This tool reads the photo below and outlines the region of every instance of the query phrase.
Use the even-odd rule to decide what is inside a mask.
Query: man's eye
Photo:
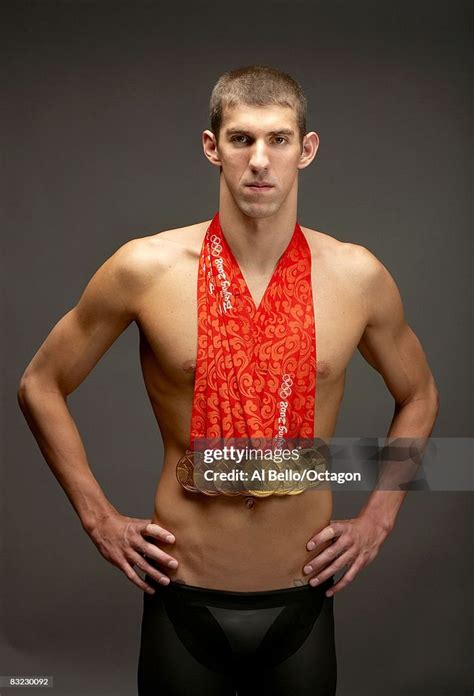
[[[281,136],[276,136],[275,140],[282,142],[287,142],[287,139],[285,137]]]
[[[247,136],[243,135],[235,135],[237,136],[233,136],[231,139],[232,142],[236,142],[241,143],[246,142],[247,138]]]

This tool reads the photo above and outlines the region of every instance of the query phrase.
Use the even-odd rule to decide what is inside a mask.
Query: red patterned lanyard
[[[314,312],[311,279],[311,251],[298,222],[288,246],[280,258],[258,308],[257,309],[238,264],[224,236],[216,213],[205,235],[201,250],[198,277],[198,344],[190,441],[192,450],[194,439],[233,438],[313,438],[316,377],[316,345]]]

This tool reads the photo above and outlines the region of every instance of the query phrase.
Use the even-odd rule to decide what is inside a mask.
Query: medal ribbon
[[[224,236],[217,212],[205,234],[201,250],[198,275],[198,344],[190,438],[191,450],[195,439],[232,438],[313,438],[316,382],[316,340],[311,278],[311,251],[298,222],[286,250],[280,257],[260,304],[256,307],[240,268]]]

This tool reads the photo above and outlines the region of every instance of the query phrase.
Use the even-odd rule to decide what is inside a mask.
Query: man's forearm
[[[400,483],[406,482],[419,465],[419,456],[424,448],[422,443],[426,443],[431,434],[439,409],[439,402],[436,392],[427,396],[413,399],[396,409],[387,436],[388,442],[401,438],[402,442],[406,442],[406,452],[411,440],[414,444],[415,456],[414,461],[404,460],[401,466],[399,461],[394,461],[390,471],[390,461],[384,462],[385,467],[381,470],[377,489],[372,492],[366,503],[360,511],[359,516],[369,516],[388,531],[392,530],[400,508],[408,490],[397,490],[397,478]]]
[[[76,425],[68,409],[65,397],[54,385],[46,384],[31,379],[26,383],[22,383],[18,391],[18,402],[32,432],[47,463],[62,487],[78,515],[84,528],[88,531],[100,519],[116,510],[107,499],[89,467],[85,450]]]

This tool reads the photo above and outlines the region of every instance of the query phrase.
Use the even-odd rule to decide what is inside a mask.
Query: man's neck
[[[241,269],[245,269],[251,274],[260,274],[264,275],[272,271],[291,240],[296,222],[296,206],[283,204],[276,214],[268,217],[260,218],[253,218],[243,214],[233,201],[227,205],[222,199],[219,209],[219,216],[221,228],[230,247]]]

